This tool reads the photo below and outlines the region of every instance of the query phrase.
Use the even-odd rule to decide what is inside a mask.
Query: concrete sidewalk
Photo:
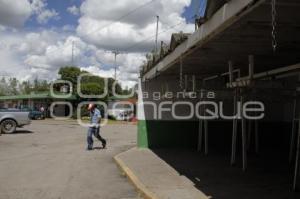
[[[145,198],[156,199],[205,199],[210,198],[200,191],[194,187],[194,184],[188,179],[183,176],[180,176],[176,170],[175,170],[150,150],[148,149],[141,149],[133,148],[128,151],[122,153],[114,157],[115,160],[119,166],[127,176],[131,180],[138,190]]]

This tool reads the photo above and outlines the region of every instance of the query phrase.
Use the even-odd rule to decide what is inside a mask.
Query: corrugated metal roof
[[[175,48],[188,38],[189,35],[192,35],[189,33],[185,33],[179,32],[181,33],[173,33],[171,37],[170,48],[171,51],[175,50]]]
[[[186,40],[187,40],[191,33],[185,33],[182,32],[178,33],[173,33],[171,36],[171,40],[169,45],[163,44],[162,42],[160,51],[158,54],[154,53],[149,54],[149,58],[147,58],[147,64],[146,62],[144,66],[142,66],[142,74],[146,73],[148,71],[152,68],[163,59],[163,58],[176,49],[176,47]]]

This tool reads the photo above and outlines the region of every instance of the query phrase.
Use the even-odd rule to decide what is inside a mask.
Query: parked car
[[[30,110],[29,115],[30,119],[35,120],[41,119],[45,119],[44,113],[40,111],[33,111],[35,110],[31,111]]]
[[[11,133],[15,132],[17,127],[22,127],[31,123],[31,121],[29,117],[29,112],[27,111],[22,111],[18,109],[0,109],[0,134],[3,133]]]
[[[120,108],[117,108],[113,109],[109,109],[108,112],[108,117],[113,119],[115,120],[124,121],[128,121],[132,119],[134,115],[132,111],[133,110],[129,110],[125,108],[124,109]]]
[[[45,119],[45,114],[43,112],[36,110],[35,110],[31,108],[23,108],[20,110],[29,112],[29,117],[32,121],[33,120]]]

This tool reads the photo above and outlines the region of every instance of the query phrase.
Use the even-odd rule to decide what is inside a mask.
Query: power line
[[[203,15],[204,17],[207,3],[207,0],[202,0],[201,3],[202,1],[202,5],[200,7],[200,11],[199,12],[200,16]]]
[[[90,32],[85,33],[88,35],[98,31],[100,31],[112,25],[113,24],[114,24],[121,21],[125,18],[129,16],[134,13],[140,9],[142,9],[144,7],[148,6],[150,4],[155,2],[156,1],[158,0],[153,0],[149,1],[141,5],[130,11],[124,15],[114,20],[116,21],[113,22],[103,26],[100,28]]]
[[[127,48],[121,51],[126,51],[124,52],[128,51],[133,48],[140,45],[142,43],[151,39],[155,37],[157,35],[154,35],[150,36],[138,42],[131,46],[130,46]],[[170,26],[165,30],[158,33],[158,35],[162,34],[169,31],[169,30],[173,29],[177,26],[181,25],[182,24],[186,22],[184,21],[181,22],[176,24],[172,26]],[[195,18],[195,16],[193,16],[188,19],[186,20],[189,20]]]
[[[198,12],[201,6],[201,4],[202,0],[194,0],[195,4],[195,7],[194,12],[197,17],[198,13]]]
[[[165,20],[160,18],[160,21],[162,24],[167,26],[169,24],[165,21],[163,21]],[[179,32],[181,31],[175,28],[173,28],[174,30]],[[157,15],[158,15],[158,14],[157,13]]]
[[[115,20],[114,22],[107,24],[97,29],[86,33],[86,35],[88,35],[102,30],[116,23],[121,21],[125,18],[129,16],[139,10],[153,3],[158,0],[153,0],[149,1],[135,8],[127,13],[116,19]],[[52,53],[59,50],[60,49],[53,49],[52,51],[48,51],[48,53]]]
[[[122,50],[117,50],[118,54],[125,54],[131,49],[137,46],[138,46],[144,42],[154,38],[155,36],[156,38],[156,34],[154,34],[130,46],[129,47]],[[172,29],[178,31],[175,27],[176,27],[186,22],[186,21],[183,21],[181,22],[171,26],[168,26],[167,29],[166,29],[162,31],[157,33],[157,35],[163,34],[163,33],[167,32]],[[189,21],[188,20],[196,18],[194,17],[196,16],[192,16],[185,20]],[[114,51],[108,51],[111,52],[114,54]],[[161,19],[160,20],[161,22]]]
[[[206,14],[202,12],[205,11],[207,0],[194,0],[195,4],[194,2],[194,7],[193,12],[194,10],[194,15],[198,17],[203,17],[204,14]]]
[[[115,54],[115,58],[118,54],[122,53],[127,52],[131,49],[137,46],[138,46],[144,42],[154,38],[154,37],[169,31],[169,30],[173,29],[177,31],[179,31],[174,28],[182,24],[191,19],[195,18],[195,16],[193,16],[177,24],[167,27],[168,28],[154,35],[148,37],[132,45],[125,49],[121,51],[123,52],[117,51],[113,51],[112,54],[113,52]],[[87,35],[93,33],[97,31],[100,31],[109,26],[123,20],[125,18],[136,12],[138,10],[149,5],[158,0],[153,0],[146,2],[146,3],[139,6],[122,16],[117,19],[116,20],[116,21],[106,25],[96,30],[86,33]],[[74,61],[74,45],[73,40],[72,45],[72,64]],[[52,53],[59,50],[60,49],[52,49],[54,50],[47,53]],[[34,66],[33,67],[37,68],[41,68],[43,67]],[[116,67],[115,68],[115,78],[116,76]],[[119,52],[116,54],[114,52]],[[116,66],[116,64],[114,65]]]
[[[125,54],[126,51],[126,53],[130,50],[137,46],[141,45],[142,43],[154,38],[155,37],[159,35],[167,32],[171,30],[171,29],[176,30],[175,27],[176,27],[186,22],[187,21],[183,21],[181,22],[171,26],[167,27],[168,28],[164,30],[159,32],[156,34],[150,36],[132,45],[127,48],[126,48],[121,51],[112,51],[112,52],[115,56],[115,80],[116,78],[116,59],[117,55],[121,54]],[[35,68],[46,69],[40,66],[32,66]],[[185,20],[189,20],[195,18],[195,16],[193,16],[191,17]]]
[[[115,74],[114,76],[116,81],[117,62],[116,64],[116,61],[117,55],[121,54],[125,54],[125,52],[127,52],[131,49],[135,47],[140,45],[142,43],[151,39],[153,39],[153,38],[158,36],[159,35],[169,31],[169,30],[173,29],[177,26],[181,25],[182,24],[186,22],[184,21],[181,22],[176,24],[172,26],[169,26],[166,30],[159,32],[158,32],[154,35],[148,37],[138,42],[131,46],[130,46],[122,51],[123,52],[119,51],[111,51],[115,56],[115,64],[114,64],[115,66],[114,71],[115,69]],[[193,16],[188,19],[189,20],[193,18],[195,18],[195,16]]]
[[[158,0],[153,0],[146,2],[146,3],[139,6],[122,16],[117,19],[116,20],[116,21],[106,25],[96,30],[86,33],[87,35],[90,34],[94,33],[94,32],[103,30],[104,28],[109,27],[109,26],[118,22],[134,13],[138,10],[141,9],[154,2]],[[136,46],[138,46],[141,42],[148,41],[148,40],[153,38],[156,35],[153,35],[133,45],[128,48],[127,48],[123,51],[127,51],[131,49]],[[159,35],[168,31],[171,29],[173,29],[177,31],[179,31],[174,28],[177,26],[183,23],[184,22],[181,22],[172,26],[170,26],[164,31],[158,33],[157,35]],[[52,49],[54,50],[47,53],[52,53],[59,50],[60,49]],[[189,20],[196,17],[193,16],[186,20]]]

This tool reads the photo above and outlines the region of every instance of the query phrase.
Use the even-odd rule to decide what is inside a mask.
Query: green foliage
[[[113,96],[112,90],[113,86],[113,83],[116,81],[112,78],[109,78],[108,81],[108,92],[109,96]],[[115,86],[115,92],[118,94],[122,94],[123,91],[120,85],[120,84],[117,83]]]
[[[20,82],[15,78],[5,78],[3,77],[0,81],[0,95],[3,96],[5,95],[6,96],[24,94],[30,94],[31,92],[35,92],[37,93],[49,91],[49,83],[45,80],[40,80],[36,78],[33,82],[27,81]]]
[[[9,94],[12,95],[17,95],[18,93],[18,87],[19,81],[15,78],[9,78],[8,82]]]
[[[38,93],[44,92],[48,92],[50,88],[50,83],[46,80],[39,80],[37,77],[32,83],[29,81],[25,81],[19,84],[19,94],[29,94],[33,92]]]
[[[59,72],[57,73],[62,76],[61,77],[62,80],[66,80],[72,82],[74,86],[75,85],[77,84],[77,79],[80,74],[82,74],[82,70],[81,72],[80,68],[72,66],[68,66],[60,68]]]
[[[3,77],[0,82],[0,96],[2,96],[6,94],[7,92],[7,86],[6,79]]]
[[[90,95],[99,95],[103,93],[104,92],[105,80],[104,78],[99,76],[93,75],[83,70],[78,69],[80,68],[70,66],[66,66],[61,68],[58,73],[61,77],[62,80],[67,80],[73,83],[74,88],[73,90],[75,95],[77,92],[77,80],[79,76],[80,75],[85,73],[90,75],[84,76],[81,80],[81,91],[83,94]],[[114,81],[116,81],[112,78],[108,78],[108,96],[105,97],[113,96],[112,90]],[[123,91],[119,83],[115,85],[116,93],[119,94],[123,94]]]
[[[32,91],[37,92],[42,92],[49,91],[50,87],[50,84],[45,80],[40,80],[36,78],[34,81],[34,83]]]
[[[87,106],[82,106],[80,113],[80,119],[87,118],[88,118],[90,114],[87,108]],[[74,109],[72,117],[74,119],[78,119],[77,116],[78,116],[77,113],[78,113],[77,111],[79,110],[75,109]]]
[[[23,94],[27,94],[31,93],[31,92],[33,88],[30,82],[29,81],[25,81],[21,83],[20,88],[20,92]]]
[[[89,74],[81,79],[81,90],[83,94],[90,95],[99,95],[104,92],[105,80],[104,78],[99,76],[93,75],[77,67],[71,66],[67,66],[60,68],[58,74],[62,77],[59,79],[70,81],[73,85],[73,94],[77,95],[77,81],[78,77],[82,74]],[[14,78],[5,78],[3,77],[0,81],[0,96],[7,95],[29,94],[33,92],[37,93],[46,92],[50,92],[50,83],[45,80],[40,80],[37,78],[32,81],[25,81],[21,82]],[[115,90],[117,94],[123,95],[131,93],[131,89],[122,89],[118,82],[115,86]],[[112,89],[115,81],[113,78],[108,78],[108,96],[106,96],[104,100],[113,95]],[[64,86],[64,84],[54,84],[54,90],[58,92],[60,91],[61,86]]]
[[[81,92],[86,95],[98,95],[102,94],[104,90],[104,86],[100,84],[93,82],[88,82],[86,83],[82,83],[81,86]]]

